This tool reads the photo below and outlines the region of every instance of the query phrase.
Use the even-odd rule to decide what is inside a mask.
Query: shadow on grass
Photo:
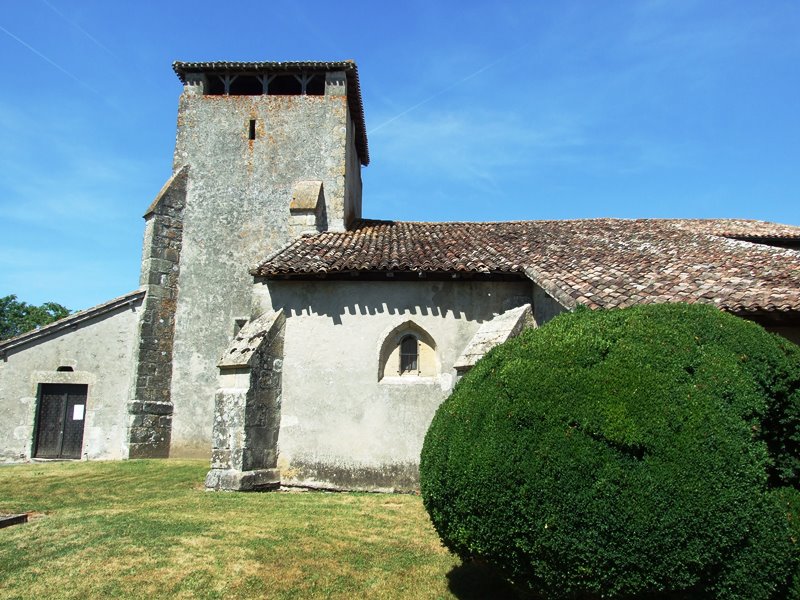
[[[495,571],[486,565],[478,562],[465,562],[451,569],[447,575],[450,592],[457,598],[461,600],[545,600],[542,596],[529,591],[514,587]],[[637,596],[637,600],[710,600],[709,595],[698,592],[666,592]],[[600,596],[592,595],[581,595],[575,597],[584,600],[599,600]]]
[[[472,562],[465,562],[452,569],[447,575],[450,592],[461,600],[482,600],[489,598],[496,600],[519,600],[523,598],[510,584],[493,570],[483,564]]]

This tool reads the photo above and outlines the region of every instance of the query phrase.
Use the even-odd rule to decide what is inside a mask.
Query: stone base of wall
[[[129,430],[129,458],[168,458],[170,447],[173,405],[168,402],[144,402],[134,401],[129,404],[130,421]]]
[[[211,490],[224,491],[266,491],[278,489],[280,485],[280,474],[278,469],[262,469],[250,471],[241,471],[234,469],[211,469],[205,478],[205,487]]]
[[[419,491],[419,463],[388,463],[381,465],[370,466],[349,464],[345,461],[320,462],[301,460],[293,460],[291,464],[279,462],[282,473],[282,485],[312,489],[344,491],[366,491],[390,493],[415,493]]]

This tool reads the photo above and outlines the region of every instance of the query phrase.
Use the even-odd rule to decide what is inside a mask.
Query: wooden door
[[[36,444],[34,456],[40,458],[80,458],[82,447],[88,385],[64,384],[40,384]]]

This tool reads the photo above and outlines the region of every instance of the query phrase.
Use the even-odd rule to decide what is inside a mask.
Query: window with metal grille
[[[405,335],[400,342],[400,374],[414,372],[418,371],[418,341],[416,337],[412,335]]]

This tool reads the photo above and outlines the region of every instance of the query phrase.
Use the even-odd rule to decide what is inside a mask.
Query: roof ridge
[[[385,219],[362,218],[355,221],[357,227],[365,225],[381,224],[394,225],[441,225],[445,226],[454,225],[483,225],[516,224],[575,223],[592,223],[597,222],[620,223],[652,223],[675,224],[684,223],[688,224],[699,223],[707,224],[742,223],[762,225],[769,225],[797,229],[800,236],[800,225],[785,224],[776,222],[756,219],[722,218],[656,217],[586,217],[584,218],[560,219],[537,219],[515,220],[481,221],[424,221]]]

